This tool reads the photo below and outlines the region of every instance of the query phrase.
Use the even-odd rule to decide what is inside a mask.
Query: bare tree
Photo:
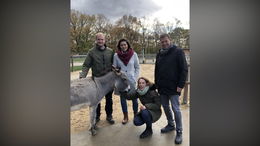
[[[189,48],[189,30],[180,27],[181,22],[176,18],[164,24],[159,21],[159,19],[154,19],[152,24],[148,23],[147,18],[145,17],[140,18],[129,15],[125,15],[120,18],[114,23],[112,24],[109,19],[104,16],[100,14],[94,15],[90,15],[84,14],[74,10],[72,10],[70,20],[70,46],[72,54],[83,53],[87,53],[89,49],[93,47],[95,39],[95,34],[98,32],[102,32],[107,35],[106,42],[111,48],[116,49],[116,46],[119,39],[124,38],[128,39],[134,49],[138,53],[157,53],[159,48],[159,35],[163,33],[168,33],[173,39],[176,44],[184,48]]]

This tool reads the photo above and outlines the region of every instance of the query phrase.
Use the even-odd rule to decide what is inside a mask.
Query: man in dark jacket
[[[102,33],[97,33],[96,36],[96,46],[89,50],[89,51],[85,60],[83,64],[82,71],[80,74],[80,78],[85,78],[87,75],[90,68],[92,69],[92,77],[99,77],[104,75],[110,71],[111,71],[113,60],[114,53],[112,49],[108,48],[105,44],[105,35]],[[114,124],[114,121],[112,115],[113,110],[112,107],[113,104],[112,97],[113,90],[106,95],[105,94],[106,99],[106,103],[105,107],[106,115],[107,115],[106,119],[110,124]],[[100,119],[100,115],[101,115],[100,111],[101,105],[99,104],[96,111],[96,121],[97,123]]]
[[[181,112],[179,106],[180,105],[179,101],[179,97],[183,87],[184,87],[188,71],[187,66],[185,55],[182,49],[178,48],[174,45],[171,42],[169,35],[163,33],[160,37],[161,48],[159,52],[156,57],[155,72],[155,83],[159,93],[161,97],[161,103],[165,112],[168,122],[167,126],[161,129],[161,133],[166,133],[171,131],[175,129],[175,126],[171,110],[169,104],[169,100],[171,103],[172,109],[174,113],[174,117],[176,125],[176,133],[175,143],[178,144],[182,143],[182,119]]]

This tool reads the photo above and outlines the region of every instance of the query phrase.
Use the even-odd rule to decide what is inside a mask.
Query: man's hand
[[[177,87],[177,92],[181,92],[182,90],[182,88]]]
[[[147,108],[145,106],[141,104],[140,106],[140,110],[143,110]]]

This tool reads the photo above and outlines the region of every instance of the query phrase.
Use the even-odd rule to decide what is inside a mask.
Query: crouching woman
[[[139,112],[135,115],[133,122],[135,126],[140,126],[144,124],[146,124],[146,128],[144,131],[140,136],[140,138],[144,138],[149,136],[153,134],[152,127],[152,123],[156,122],[160,117],[162,113],[161,108],[160,98],[159,94],[155,91],[155,86],[147,79],[143,77],[139,77],[137,84],[138,82],[137,88],[134,92],[130,93],[126,93],[126,92],[120,94],[124,97],[129,100],[133,100],[135,98],[139,98],[139,99],[141,103]]]

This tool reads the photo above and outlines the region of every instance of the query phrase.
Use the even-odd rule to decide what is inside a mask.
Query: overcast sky
[[[117,19],[125,14],[130,14],[134,16],[141,17],[145,16],[147,19],[152,20],[157,17],[161,22],[165,23],[168,21],[174,21],[174,18],[180,19],[182,23],[182,27],[186,28],[190,28],[189,25],[189,21],[190,14],[189,16],[190,11],[189,6],[189,0],[71,0],[71,9],[74,9],[87,14],[103,14],[107,17],[113,20]]]

